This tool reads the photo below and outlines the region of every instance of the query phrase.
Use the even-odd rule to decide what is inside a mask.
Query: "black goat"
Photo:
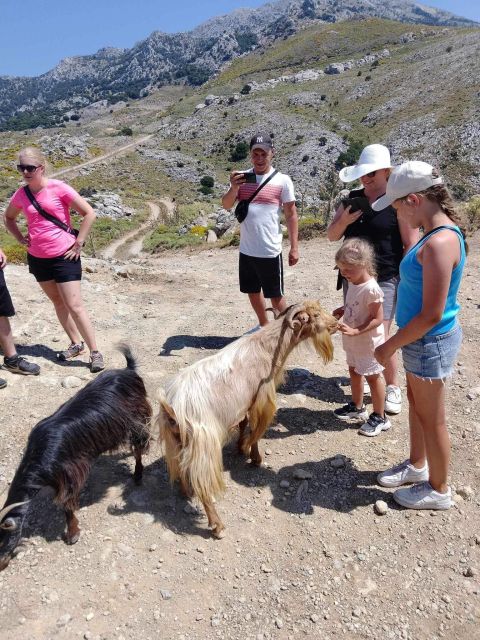
[[[0,512],[0,571],[7,566],[20,538],[24,521],[30,500],[45,486],[53,487],[55,494],[54,500],[65,510],[67,529],[65,539],[68,544],[76,544],[80,535],[78,521],[74,513],[78,506],[79,494],[87,479],[92,465],[100,454],[117,449],[130,442],[135,458],[134,480],[137,484],[141,483],[143,468],[141,457],[148,449],[150,438],[149,425],[152,411],[143,381],[136,371],[136,362],[128,346],[120,344],[119,349],[126,358],[127,368],[104,371],[63,405],[52,415],[42,420],[34,427],[29,436],[26,450],[12,482],[4,507]]]

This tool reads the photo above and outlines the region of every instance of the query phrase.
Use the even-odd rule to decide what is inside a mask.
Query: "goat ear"
[[[0,529],[11,531],[17,529],[17,522],[12,518],[6,518],[0,525]]]

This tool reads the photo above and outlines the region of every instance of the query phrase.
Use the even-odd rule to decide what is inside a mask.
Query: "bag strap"
[[[56,217],[49,213],[44,210],[37,201],[35,197],[27,184],[25,187],[24,186],[24,190],[30,202],[35,208],[40,215],[65,231],[75,236],[79,235],[78,234],[78,230],[74,229]]]
[[[246,200],[249,205],[261,190],[278,172],[278,170],[274,170],[272,174],[263,182],[261,184],[256,190],[251,197]]]

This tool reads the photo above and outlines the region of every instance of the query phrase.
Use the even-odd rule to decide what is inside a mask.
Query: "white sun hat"
[[[373,171],[390,168],[391,164],[390,153],[386,146],[378,144],[372,144],[365,147],[362,152],[357,163],[353,166],[345,167],[339,172],[339,177],[341,181],[347,183],[355,180]]]
[[[444,184],[443,178],[438,176],[433,166],[427,163],[420,161],[408,161],[394,168],[387,181],[386,194],[375,201],[371,206],[376,211],[380,211],[390,205],[396,200],[404,197],[411,193],[418,193],[432,186]]]

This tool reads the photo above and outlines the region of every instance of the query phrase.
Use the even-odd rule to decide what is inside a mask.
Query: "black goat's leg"
[[[136,485],[141,485],[142,481],[143,473],[144,468],[142,462],[142,450],[139,446],[134,446],[133,451],[135,459],[135,468],[133,476]]]
[[[66,543],[71,545],[75,544],[78,540],[80,536],[80,532],[79,523],[77,518],[74,513],[73,509],[65,507],[65,514],[67,527],[66,536]]]

